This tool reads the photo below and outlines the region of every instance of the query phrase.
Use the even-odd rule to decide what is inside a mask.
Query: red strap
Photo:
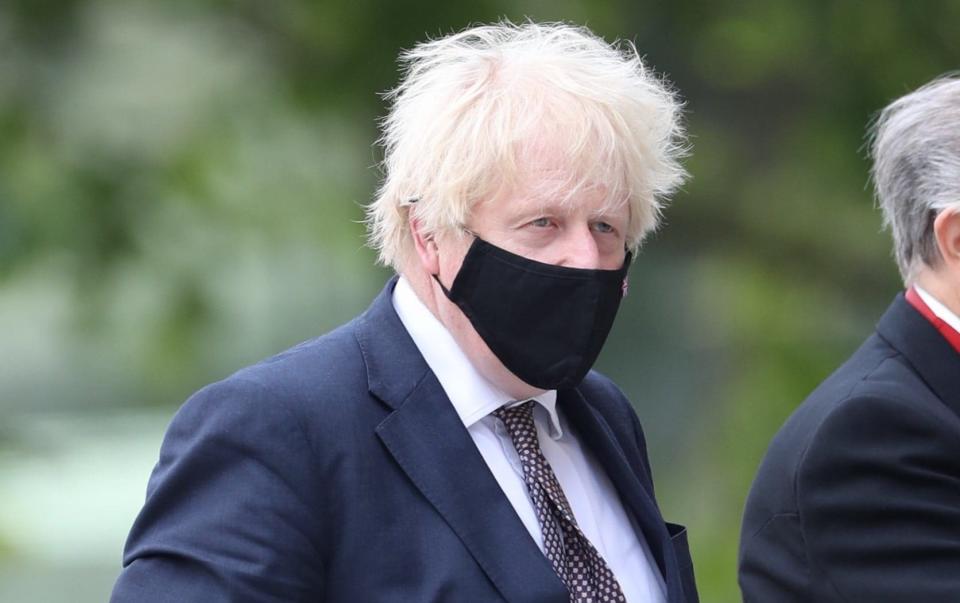
[[[923,300],[913,287],[907,290],[905,296],[906,300],[936,328],[959,354],[960,352],[960,333],[949,324],[936,315]]]

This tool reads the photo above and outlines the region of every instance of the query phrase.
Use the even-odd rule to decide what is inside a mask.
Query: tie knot
[[[502,406],[491,413],[505,423],[508,421],[527,420],[528,417],[532,418],[535,401],[531,399],[524,402],[507,407],[508,406]]]
[[[539,446],[533,414],[535,404],[534,400],[529,400],[511,407],[502,407],[491,413],[502,421],[518,453],[528,448]]]

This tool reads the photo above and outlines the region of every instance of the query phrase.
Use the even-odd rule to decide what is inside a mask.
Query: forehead
[[[481,219],[489,226],[509,227],[540,217],[602,219],[622,227],[625,233],[630,229],[632,210],[622,164],[596,145],[593,137],[583,140],[542,124],[532,135],[519,138],[483,168],[485,174],[463,218],[476,225]]]
[[[522,158],[516,162],[516,172],[500,180],[496,190],[473,206],[473,215],[492,213],[508,217],[524,217],[530,214],[601,216],[626,220],[630,214],[627,200],[618,193],[618,187],[601,180],[592,174],[586,174],[565,162],[556,161],[556,157],[546,155],[530,159]]]

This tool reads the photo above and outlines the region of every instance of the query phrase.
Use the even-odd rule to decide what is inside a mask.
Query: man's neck
[[[924,268],[917,276],[911,284],[915,284],[921,288],[927,293],[933,297],[955,315],[960,316],[960,288],[945,275],[936,270],[929,268]]]

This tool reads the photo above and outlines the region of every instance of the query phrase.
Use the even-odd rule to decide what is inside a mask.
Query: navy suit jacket
[[[900,294],[861,348],[799,407],[775,437],[760,468],[747,501],[741,537],[739,581],[746,602],[914,602],[931,603],[960,601],[960,354]]]
[[[134,524],[125,549],[124,568],[113,590],[113,603],[192,602],[395,602],[469,601],[568,602],[568,594],[503,493],[441,387],[401,323],[392,305],[393,279],[369,309],[351,323],[202,389],[185,403],[171,423],[149,484],[145,506]],[[604,467],[649,546],[664,578],[670,603],[698,601],[684,528],[665,523],[656,506],[642,431],[630,404],[612,383],[593,372],[577,388],[558,392],[558,403],[583,442]]]

